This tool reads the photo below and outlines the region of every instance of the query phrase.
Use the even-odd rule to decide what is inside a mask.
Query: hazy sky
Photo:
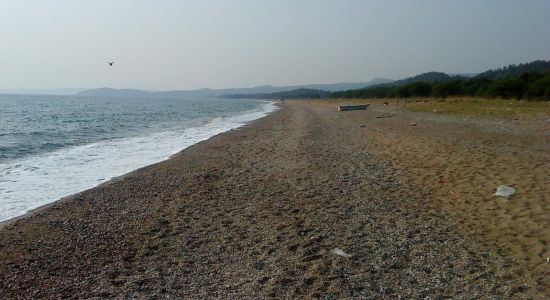
[[[309,1],[291,0],[209,1],[67,0],[0,0],[0,89],[21,88],[91,88],[105,86],[120,88],[173,89],[244,87],[265,84],[281,85],[351,81],[368,81],[376,77],[396,79],[432,70],[454,73],[476,72],[509,64],[550,58],[550,0],[513,1],[501,0],[450,1],[440,0],[366,1]],[[106,63],[107,59],[117,61],[111,69]]]

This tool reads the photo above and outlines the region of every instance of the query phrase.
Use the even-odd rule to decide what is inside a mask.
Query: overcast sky
[[[214,1],[64,0],[0,0],[0,89],[41,88],[92,88],[106,86],[119,88],[174,89],[245,87],[265,84],[286,85],[351,81],[360,82],[379,77],[397,79],[433,70],[451,73],[476,72],[513,63],[528,62],[537,59],[550,59],[550,0],[512,1],[503,0],[447,1],[442,0],[396,1],[351,1],[287,0]],[[117,61],[112,68],[107,66],[107,60]]]

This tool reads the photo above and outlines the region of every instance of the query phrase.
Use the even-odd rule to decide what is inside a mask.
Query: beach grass
[[[429,112],[451,114],[473,116],[505,116],[532,115],[536,114],[550,116],[550,102],[542,101],[525,101],[498,99],[462,98],[449,98],[445,99],[419,99],[402,101],[406,109],[413,111],[425,111]]]
[[[457,97],[453,98],[439,99],[432,98],[384,99],[340,99],[334,98],[318,100],[328,104],[359,104],[368,103],[376,105],[386,102],[393,105],[397,105],[411,111],[421,111],[434,113],[482,117],[483,116],[496,117],[500,116],[539,115],[546,117],[550,117],[550,102],[546,101],[531,101],[503,99],[490,99],[476,98]]]

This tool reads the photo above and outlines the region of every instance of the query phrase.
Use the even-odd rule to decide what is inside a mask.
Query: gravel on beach
[[[222,134],[188,148],[166,161],[137,170],[120,178],[62,200],[3,226],[0,230],[0,299],[57,298],[173,298],[178,299],[233,298],[399,298],[498,298],[521,297],[530,287],[512,271],[516,263],[504,254],[487,247],[468,234],[459,230],[452,219],[427,205],[430,195],[416,188],[388,161],[380,160],[368,151],[369,140],[361,137],[362,124],[338,116],[338,112],[318,106],[287,102],[279,111],[239,129]],[[353,111],[348,114],[361,115],[365,111]]]

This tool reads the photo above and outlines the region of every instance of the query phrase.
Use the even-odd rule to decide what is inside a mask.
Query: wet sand
[[[453,139],[454,119],[415,113],[419,125],[411,127],[409,113],[397,109],[395,117],[376,119],[379,113],[392,108],[381,106],[364,111],[337,112],[333,104],[285,103],[279,111],[237,130],[222,134],[188,148],[169,160],[133,172],[121,178],[53,204],[8,224],[0,230],[0,298],[227,298],[382,297],[395,298],[399,296],[416,298],[445,296],[462,298],[540,296],[546,291],[537,276],[542,271],[525,269],[526,261],[517,259],[513,247],[501,249],[495,245],[508,245],[508,240],[491,241],[483,230],[477,232],[472,220],[488,218],[481,210],[488,200],[493,202],[494,212],[516,213],[491,196],[493,182],[475,183],[481,196],[485,184],[490,196],[482,201],[473,193],[445,202],[440,190],[457,185],[465,188],[468,180],[458,175],[469,170],[454,159],[454,148],[463,145]],[[443,161],[458,164],[457,175],[435,174],[437,160],[421,151],[422,147],[449,157]],[[533,163],[544,164],[537,149],[547,147],[547,141],[533,144]],[[525,198],[545,209],[546,198],[535,198],[535,192]],[[336,247],[352,256],[344,257],[332,253]],[[443,175],[446,183],[426,185]],[[414,145],[415,138],[438,142]],[[472,122],[468,130],[485,132]],[[448,152],[439,152],[438,144],[448,145]],[[518,196],[525,191],[518,182]]]

